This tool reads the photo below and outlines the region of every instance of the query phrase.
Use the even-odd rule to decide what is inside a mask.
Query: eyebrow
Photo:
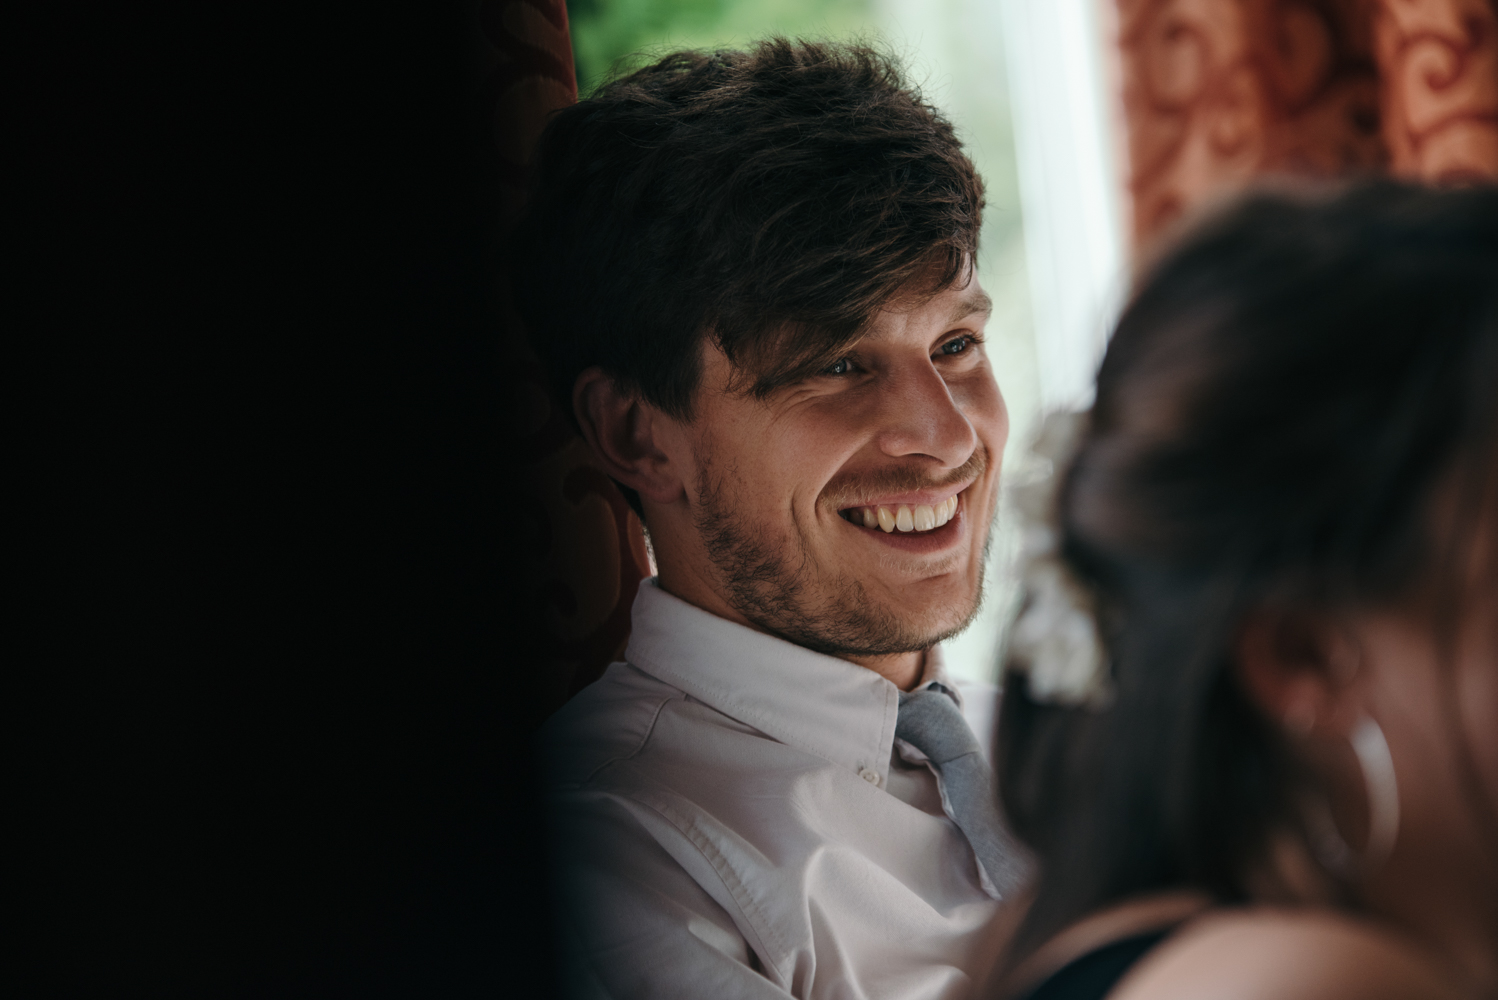
[[[991,314],[993,306],[992,299],[986,293],[979,291],[962,299],[956,305],[948,320],[951,323],[975,313]]]

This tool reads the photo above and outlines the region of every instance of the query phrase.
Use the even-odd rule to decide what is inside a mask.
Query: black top
[[[1025,996],[1023,1000],[1102,1000],[1131,967],[1146,953],[1172,931],[1173,927],[1125,938],[1086,953],[1058,970]]]

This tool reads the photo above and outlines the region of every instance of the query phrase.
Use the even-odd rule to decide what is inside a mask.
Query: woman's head
[[[1152,269],[1118,325],[1099,374],[1095,407],[1057,498],[1062,556],[1095,597],[1115,696],[1102,712],[1038,704],[1028,699],[1024,673],[1009,673],[1000,727],[1002,796],[1016,830],[1041,855],[1043,879],[1022,948],[1102,903],[1147,890],[1190,884],[1232,901],[1272,892],[1286,838],[1310,847],[1307,801],[1327,802],[1355,851],[1368,816],[1347,738],[1366,714],[1388,733],[1407,817],[1401,850],[1421,840],[1423,816],[1459,813],[1478,845],[1498,843],[1498,418],[1498,191],[1432,192],[1381,183],[1316,201],[1257,195],[1200,228]]]

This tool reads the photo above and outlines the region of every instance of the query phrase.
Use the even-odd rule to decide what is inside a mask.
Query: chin
[[[925,645],[947,638],[963,630],[975,616],[981,600],[981,587],[965,582],[960,586],[945,588],[934,593],[927,589],[925,593],[920,593],[920,584],[908,589],[917,591],[902,601],[896,599],[886,608],[889,614],[907,619],[913,633],[932,637]]]

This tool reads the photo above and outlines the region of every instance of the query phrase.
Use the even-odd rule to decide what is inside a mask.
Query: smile
[[[838,512],[846,521],[872,529],[880,529],[886,533],[917,533],[931,531],[946,525],[956,513],[959,502],[959,495],[954,495],[934,504],[899,504],[852,507]]]

